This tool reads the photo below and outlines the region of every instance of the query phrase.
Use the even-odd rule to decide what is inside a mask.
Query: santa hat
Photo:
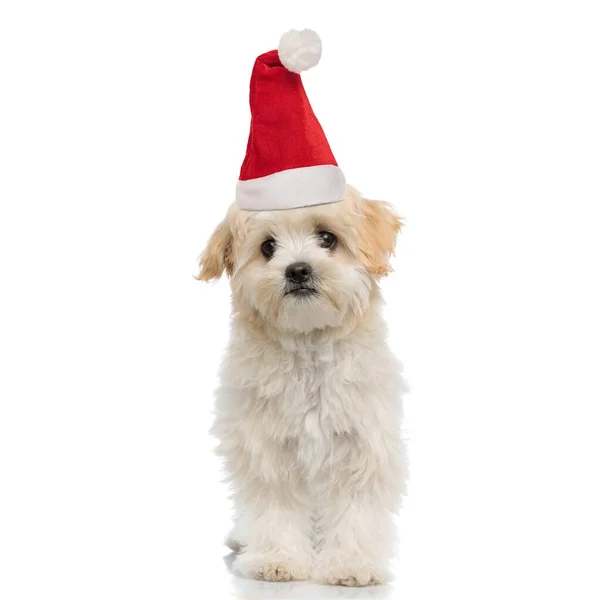
[[[321,57],[321,40],[313,30],[292,30],[282,36],[278,49],[263,54],[256,59],[250,82],[251,125],[247,148],[236,189],[236,199],[239,206],[247,210],[268,210],[289,209],[336,202],[344,198],[345,178],[334,157],[321,126],[310,105],[299,73],[316,65]]]

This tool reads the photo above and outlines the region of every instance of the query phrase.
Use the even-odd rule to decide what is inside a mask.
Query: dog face
[[[253,212],[240,210],[234,203],[223,222],[217,227],[200,259],[199,279],[208,281],[217,278],[225,271],[229,274],[235,308],[259,315],[266,322],[282,331],[299,332],[342,326],[346,320],[358,317],[368,308],[376,280],[390,272],[389,262],[400,226],[400,220],[387,203],[363,199],[353,188],[348,188],[345,199],[336,203],[290,210]]]

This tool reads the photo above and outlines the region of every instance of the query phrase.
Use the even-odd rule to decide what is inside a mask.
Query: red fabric
[[[255,62],[250,83],[250,92],[251,124],[245,160],[242,165],[239,179],[243,181],[269,175],[283,170],[320,165],[337,165],[321,126],[313,112],[302,83],[300,75],[287,70],[280,62],[277,50],[273,50],[258,57]]]

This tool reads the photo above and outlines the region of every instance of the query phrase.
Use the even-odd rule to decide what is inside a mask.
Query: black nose
[[[312,267],[308,263],[302,262],[298,262],[289,265],[286,269],[285,274],[286,278],[291,281],[298,284],[305,282],[312,274]]]

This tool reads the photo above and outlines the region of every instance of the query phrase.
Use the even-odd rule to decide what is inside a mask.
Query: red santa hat
[[[247,210],[268,210],[289,209],[336,202],[344,198],[345,178],[334,157],[321,126],[312,109],[303,86],[299,73],[316,65],[321,57],[321,40],[313,30],[292,30],[283,35],[278,48],[261,55],[255,61],[250,83],[251,126],[246,153],[236,190],[236,200],[240,208]]]

